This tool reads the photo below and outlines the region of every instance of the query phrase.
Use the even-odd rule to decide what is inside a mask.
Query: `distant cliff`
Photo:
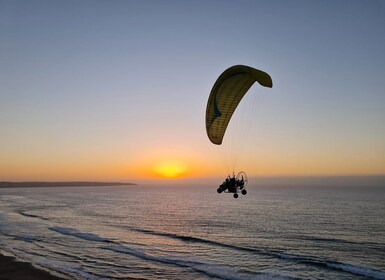
[[[122,186],[137,185],[133,183],[113,182],[100,182],[78,181],[69,181],[67,182],[0,182],[0,188],[24,188],[47,187],[85,187],[106,186]]]

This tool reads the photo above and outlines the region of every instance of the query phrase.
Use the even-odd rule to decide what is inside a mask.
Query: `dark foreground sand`
[[[63,279],[50,274],[46,271],[40,270],[34,267],[28,263],[17,261],[12,257],[0,255],[0,280],[59,280],[63,280]]]

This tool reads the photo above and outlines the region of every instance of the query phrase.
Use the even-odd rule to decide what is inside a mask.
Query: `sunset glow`
[[[186,173],[187,169],[187,167],[181,163],[180,162],[166,161],[160,163],[156,166],[155,166],[153,170],[156,175],[165,178],[177,178],[182,176]]]
[[[249,176],[337,176],[385,175],[385,112],[384,55],[385,43],[383,14],[375,1],[332,1],[325,3],[321,1],[292,4],[264,1],[247,1],[240,5],[238,1],[190,2],[126,1],[119,2],[99,1],[94,5],[76,1],[76,8],[64,1],[33,3],[29,1],[5,1],[1,7],[3,24],[0,25],[3,43],[0,47],[2,65],[0,79],[0,181],[47,180],[113,180],[130,181],[166,178],[188,179],[193,178],[221,177],[244,170]],[[265,88],[256,82],[245,95],[232,116],[221,146],[211,143],[206,132],[205,117],[209,94],[219,75],[227,68],[240,64],[263,70],[272,77],[273,88]]]

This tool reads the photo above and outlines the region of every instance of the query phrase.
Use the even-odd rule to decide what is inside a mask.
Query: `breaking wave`
[[[327,266],[340,270],[354,274],[363,276],[374,279],[385,280],[385,272],[384,272],[377,270],[364,266],[358,265],[354,265],[336,262],[326,262]]]
[[[287,261],[313,266],[320,267],[326,269],[340,271],[369,278],[385,280],[385,272],[380,271],[369,267],[344,263],[320,258],[311,256],[304,256],[289,254],[277,251],[271,251],[239,246],[190,236],[186,236],[162,232],[158,232],[146,229],[130,228],[132,230],[143,233],[177,239],[187,243],[191,242],[207,244],[214,246],[218,246],[255,254],[265,255]],[[130,254],[139,258],[146,260],[175,265],[182,267],[188,267],[198,272],[202,272],[211,277],[217,277],[223,279],[261,279],[261,274],[243,272],[244,276],[240,275],[239,271],[233,268],[229,268],[214,264],[209,264],[200,262],[177,259],[170,257],[163,257],[150,255],[140,250],[123,246],[118,243],[91,233],[84,233],[72,228],[58,227],[52,227],[49,229],[64,235],[73,236],[88,241],[107,243],[113,243],[117,246],[102,247],[105,249],[120,253]],[[267,274],[262,274],[269,279],[278,277],[278,279],[294,279],[287,276]]]
[[[103,242],[112,243],[113,241],[100,237],[97,235],[90,233],[84,233],[72,228],[60,227],[50,227],[49,229],[53,231],[57,232],[64,235],[72,236],[85,240],[90,241]]]
[[[25,211],[18,211],[19,214],[26,217],[33,218],[37,218],[43,220],[48,220],[47,218],[43,217],[33,214],[28,213]]]
[[[368,278],[385,280],[385,272],[363,266],[348,264],[343,263],[329,260],[321,259],[316,257],[308,256],[302,256],[290,254],[283,253],[278,251],[269,251],[262,249],[251,248],[228,244],[217,241],[214,241],[195,237],[179,235],[170,233],[158,232],[146,229],[130,228],[132,230],[143,233],[148,234],[167,237],[184,241],[185,242],[193,242],[206,244],[228,248],[240,251],[269,256],[292,262],[324,268],[329,269],[341,271],[361,276],[370,277]]]
[[[170,257],[165,257],[150,255],[141,250],[125,247],[127,246],[109,246],[103,248],[109,250],[119,253],[128,254],[134,256],[143,260],[147,260],[161,263],[175,265],[180,267],[184,267],[192,269],[197,272],[202,273],[208,276],[226,280],[233,280],[256,279],[297,279],[287,276],[269,273],[258,273],[241,271],[235,268],[221,265],[201,262],[184,260]]]

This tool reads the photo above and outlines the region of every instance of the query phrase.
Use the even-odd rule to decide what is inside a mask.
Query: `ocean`
[[[59,274],[69,279],[263,279],[385,279],[385,188],[380,188],[248,187],[248,194],[235,199],[229,194],[217,194],[216,187],[153,187],[130,186],[126,187],[109,187],[0,189],[0,245],[1,253],[15,256],[36,266]]]

